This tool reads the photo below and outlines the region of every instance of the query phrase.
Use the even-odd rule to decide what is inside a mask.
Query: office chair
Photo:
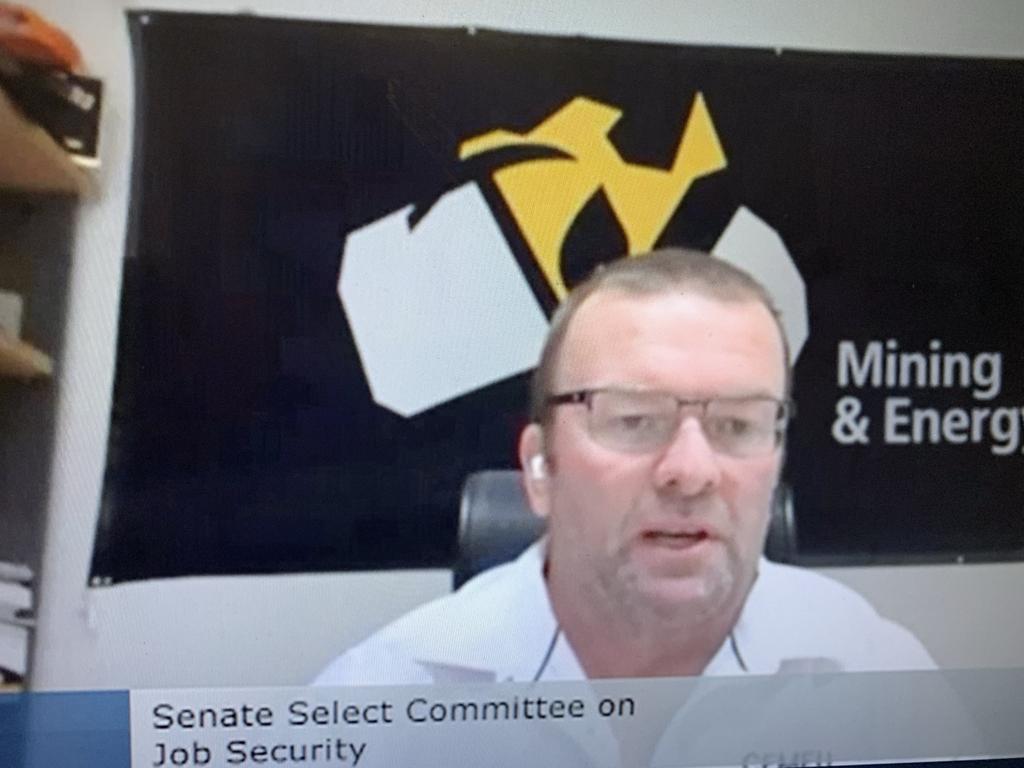
[[[532,513],[527,503],[520,471],[514,470],[484,470],[470,474],[464,484],[460,503],[456,561],[453,570],[453,585],[456,589],[475,575],[487,569],[512,560],[543,534],[544,521]],[[775,495],[765,550],[768,559],[782,563],[793,562],[796,554],[796,533],[790,490],[784,483],[780,483]]]

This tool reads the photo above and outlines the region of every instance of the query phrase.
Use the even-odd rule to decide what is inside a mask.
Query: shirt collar
[[[775,582],[777,567],[763,556],[759,561],[758,575],[751,589],[732,634],[738,655],[743,661],[747,672],[764,675],[776,673],[785,654],[785,635],[793,628],[780,626],[778,600],[773,600],[773,593],[777,593]]]
[[[418,659],[421,663],[474,673],[499,682],[529,682],[537,678],[545,680],[580,680],[586,677],[576,655],[555,619],[544,577],[547,540],[545,536],[525,550],[516,560],[501,568],[502,573],[488,572],[479,577],[484,581],[466,584],[465,589],[486,591],[481,600],[474,600],[472,591],[461,596],[458,592],[449,599],[464,599],[464,610],[456,613],[463,625],[451,631],[421,638],[422,646]],[[762,557],[759,566],[759,576],[752,588],[730,637],[726,638],[704,671],[704,675],[772,674],[778,669],[781,657],[780,645],[765,634],[772,635],[770,587],[772,565]]]
[[[460,609],[453,614],[463,623],[451,631],[423,638],[418,661],[429,666],[440,666],[489,677],[498,682],[530,682],[536,678],[574,680],[584,679],[585,675],[572,649],[559,628],[552,609],[543,573],[547,542],[546,537],[534,543],[514,561],[477,577],[448,599],[460,601]]]

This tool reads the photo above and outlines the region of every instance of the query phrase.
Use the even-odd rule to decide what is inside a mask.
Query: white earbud
[[[531,457],[529,464],[530,475],[534,479],[543,479],[546,475],[546,463],[544,457],[540,454],[536,454]]]

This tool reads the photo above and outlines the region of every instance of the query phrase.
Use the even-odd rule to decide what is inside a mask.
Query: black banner
[[[135,168],[108,466],[92,576],[97,583],[162,576],[449,565],[453,557],[459,488],[471,470],[514,466],[516,435],[525,423],[526,380],[549,315],[564,292],[602,260],[668,243],[701,248],[743,263],[748,256],[789,297],[779,302],[798,340],[794,388],[799,413],[790,431],[785,476],[793,491],[799,562],[836,563],[1017,557],[1024,549],[1024,301],[1024,66],[1021,62],[688,47],[446,29],[394,28],[148,12],[130,16],[137,71]]]

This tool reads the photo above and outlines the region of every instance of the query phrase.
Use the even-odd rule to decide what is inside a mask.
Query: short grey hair
[[[586,300],[598,292],[616,291],[635,296],[651,296],[689,290],[699,295],[724,302],[743,302],[754,301],[762,304],[774,318],[784,349],[786,377],[785,398],[789,397],[792,377],[790,348],[780,315],[771,296],[761,283],[746,272],[719,258],[701,251],[670,247],[600,265],[586,280],[573,288],[553,315],[538,364],[531,379],[530,400],[530,421],[543,425],[549,421],[551,408],[548,403],[565,336],[572,319]]]

